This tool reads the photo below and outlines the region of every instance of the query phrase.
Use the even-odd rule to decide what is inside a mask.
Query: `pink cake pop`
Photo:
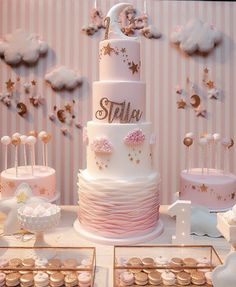
[[[11,142],[11,138],[8,136],[4,136],[1,138],[1,142],[4,146],[5,144],[5,170],[7,169],[8,157],[8,146]]]
[[[35,136],[29,136],[27,137],[27,141],[26,143],[30,146],[31,152],[31,162],[32,176],[34,172],[35,154],[35,145],[37,140]]]
[[[204,173],[204,169],[206,164],[206,153],[207,139],[205,137],[201,137],[199,140],[199,145],[201,146],[202,150],[202,174]]]
[[[22,146],[23,144],[24,159],[24,165],[27,166],[27,162],[26,149],[27,136],[25,135],[21,135],[20,138]]]

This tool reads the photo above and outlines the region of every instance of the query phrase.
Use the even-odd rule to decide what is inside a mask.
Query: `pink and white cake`
[[[231,208],[236,202],[236,176],[233,174],[225,173],[221,170],[211,169],[207,172],[203,173],[201,168],[193,168],[188,173],[186,169],[182,171],[180,177],[180,198],[184,200],[191,200],[192,204],[205,206],[211,210],[222,210]]]
[[[109,38],[99,43],[99,63],[100,81],[93,83],[93,119],[87,123],[87,127],[84,131],[84,140],[87,144],[87,169],[80,171],[78,184],[79,204],[78,220],[81,228],[91,234],[92,240],[93,234],[113,239],[137,237],[150,233],[157,228],[159,221],[159,193],[160,175],[153,170],[152,163],[152,124],[146,121],[145,114],[146,93],[145,95],[146,84],[140,80],[140,41],[114,32],[111,19]],[[127,7],[127,4],[116,4],[118,9]]]
[[[47,166],[43,166],[36,165],[34,168],[34,173],[32,174],[31,170],[31,166],[18,166],[18,173],[16,177],[15,168],[10,168],[2,172],[0,178],[0,183],[1,197],[2,199],[14,196],[16,191],[18,187],[22,183],[27,183],[31,189],[34,196],[44,197],[50,199],[54,198],[56,194],[56,187],[55,170],[52,168]]]

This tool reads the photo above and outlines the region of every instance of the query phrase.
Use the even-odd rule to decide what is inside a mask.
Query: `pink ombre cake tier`
[[[15,168],[11,168],[6,170],[1,173],[0,181],[1,193],[1,198],[6,198],[14,196],[16,190],[18,186],[22,183],[27,183],[30,187],[32,189],[32,193],[36,196],[45,197],[49,199],[53,198],[56,193],[56,189],[55,170],[52,168],[44,166],[34,166],[34,172],[32,176],[31,170],[31,166],[18,166],[18,176],[16,176]]]
[[[222,210],[230,208],[236,203],[236,176],[232,174],[226,174],[221,170],[210,169],[208,174],[206,170],[202,175],[202,170],[199,168],[195,168],[190,171],[182,170],[180,178],[180,198],[184,200],[191,200],[192,204],[205,206],[212,210]]]

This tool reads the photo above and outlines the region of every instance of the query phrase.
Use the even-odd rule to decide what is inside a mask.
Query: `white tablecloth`
[[[113,277],[112,265],[113,247],[111,246],[105,246],[90,242],[80,237],[77,232],[73,228],[73,224],[77,216],[77,206],[62,206],[62,218],[59,226],[51,232],[45,233],[45,240],[49,245],[64,246],[96,246],[97,262],[97,266],[95,284],[96,287],[112,287]],[[161,236],[154,240],[146,243],[149,244],[171,244],[171,237],[175,232],[175,220],[166,214],[167,206],[161,206],[160,213],[161,211],[161,218],[165,226],[165,230]],[[210,238],[206,236],[200,237],[196,236],[192,236],[194,244],[202,244],[213,245],[223,260],[230,250],[230,246],[224,238]],[[14,236],[5,236],[1,238],[0,245],[3,246],[32,246],[35,242],[32,240],[23,242]]]

